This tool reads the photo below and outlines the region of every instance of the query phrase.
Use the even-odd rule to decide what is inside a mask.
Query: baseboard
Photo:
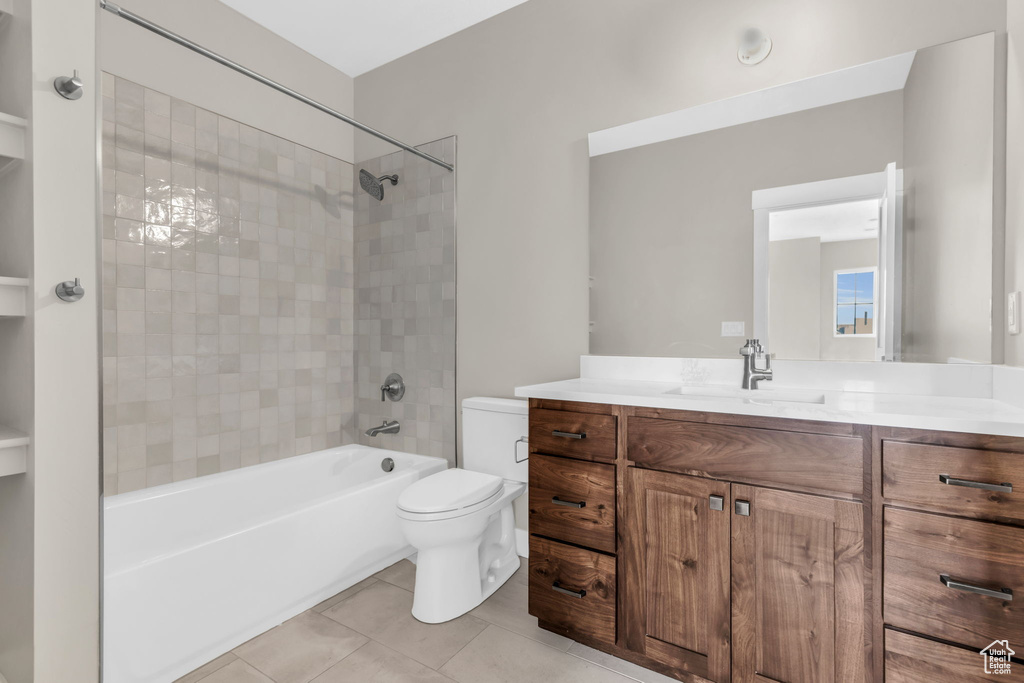
[[[516,528],[515,533],[517,549],[517,553],[520,557],[527,558],[529,557],[529,546],[528,537],[529,539],[528,531],[522,529]]]

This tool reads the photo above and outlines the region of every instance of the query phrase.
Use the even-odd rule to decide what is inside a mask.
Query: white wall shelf
[[[0,476],[4,476],[25,473],[27,465],[27,453],[30,440],[28,436],[15,430],[0,426]]]
[[[25,159],[25,143],[27,123],[25,119],[0,112],[0,167],[13,160]],[[0,10],[2,10],[2,4],[5,0],[0,0]]]
[[[27,300],[29,288],[29,280],[22,278],[0,277],[0,317],[25,317],[27,309]]]

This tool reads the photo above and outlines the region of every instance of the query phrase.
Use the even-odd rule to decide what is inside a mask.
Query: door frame
[[[754,336],[771,351],[768,324],[770,293],[769,236],[770,214],[776,211],[873,199],[887,201],[889,172],[882,171],[872,173],[752,191],[752,208],[754,216],[754,282],[753,303]],[[896,169],[895,224],[885,237],[880,232],[878,241],[886,240],[886,253],[892,250],[889,260],[894,272],[886,277],[894,284],[887,288],[885,316],[887,320],[891,320],[892,330],[885,333],[886,340],[879,338],[886,360],[898,358],[900,311],[890,313],[889,306],[898,307],[902,282],[902,229],[903,169]]]

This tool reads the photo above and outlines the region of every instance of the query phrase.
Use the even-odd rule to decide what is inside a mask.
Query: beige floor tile
[[[311,608],[317,612],[322,612],[340,602],[354,595],[365,588],[377,582],[377,579],[370,577],[344,590]]]
[[[251,640],[235,649],[235,654],[272,678],[277,683],[307,683],[314,678],[366,643],[368,638],[336,622],[312,611],[307,611],[277,627]]]
[[[444,624],[425,624],[416,620],[411,614],[412,593],[396,586],[381,581],[361,591],[354,596],[326,610],[323,614],[378,641],[386,646],[406,655],[431,668],[437,669],[487,627],[486,622],[466,614]]]
[[[536,618],[528,614],[528,585],[518,577],[521,569],[483,603],[469,613],[475,616],[514,632],[563,651],[567,651],[574,641],[538,627]]]
[[[630,677],[644,683],[677,683],[676,679],[658,673],[600,651],[578,643],[573,642],[569,649],[568,653]]]
[[[275,683],[273,680],[249,664],[238,658],[223,667],[201,679],[202,683]]]
[[[360,681],[379,683],[451,683],[451,679],[409,658],[374,641],[371,641],[315,679],[313,683],[350,683]]]
[[[413,591],[415,584],[415,565],[408,560],[402,560],[374,575],[374,578],[390,583],[409,591]]]
[[[183,677],[176,680],[174,683],[197,683],[216,671],[226,666],[237,659],[237,656],[229,652],[209,662]]]
[[[625,683],[632,679],[496,626],[492,625],[438,670],[461,683],[521,683],[525,681],[543,681],[547,683]]]

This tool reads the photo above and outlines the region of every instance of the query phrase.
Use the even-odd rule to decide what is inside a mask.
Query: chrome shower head
[[[359,177],[361,188],[371,196],[381,202],[384,196],[384,190],[383,181],[388,180],[394,186],[398,184],[398,174],[386,175],[377,178],[364,169],[360,169]]]

